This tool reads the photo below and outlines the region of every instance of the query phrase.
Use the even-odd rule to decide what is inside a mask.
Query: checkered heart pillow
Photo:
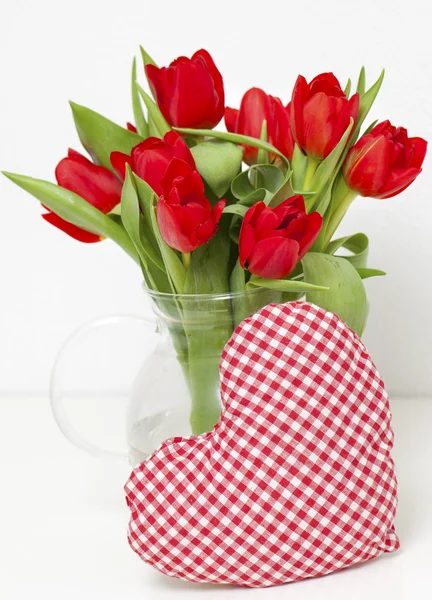
[[[252,587],[269,586],[326,574],[397,549],[400,545],[393,526],[397,501],[394,465],[390,455],[393,441],[388,397],[381,379],[366,349],[356,335],[336,316],[310,304],[297,302],[280,305],[269,305],[241,323],[225,347],[220,364],[223,413],[213,431],[201,435],[168,439],[143,463],[134,470],[125,488],[130,509],[129,543],[142,559],[168,575],[196,582],[229,583]]]

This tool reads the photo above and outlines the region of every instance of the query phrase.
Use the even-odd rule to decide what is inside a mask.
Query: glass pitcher
[[[169,294],[146,290],[151,304],[154,317],[114,316],[91,323],[81,328],[66,341],[57,358],[52,374],[50,395],[54,417],[62,432],[72,443],[95,456],[127,461],[134,465],[144,460],[167,438],[201,433],[211,430],[218,420],[221,409],[219,390],[219,362],[223,348],[238,323],[267,304],[281,301],[281,292],[258,287],[250,291],[238,293],[193,295]],[[117,433],[116,449],[108,448]]]

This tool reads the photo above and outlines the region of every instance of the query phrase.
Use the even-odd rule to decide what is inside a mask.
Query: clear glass
[[[54,415],[61,430],[71,442],[95,456],[127,460],[132,464],[140,463],[168,437],[196,434],[211,430],[219,418],[221,407],[219,389],[219,363],[222,350],[238,323],[265,305],[282,301],[280,291],[257,288],[243,293],[208,295],[175,295],[146,290],[154,312],[154,320],[138,317],[112,317],[92,323],[80,329],[68,339],[59,354],[52,373],[51,400]],[[115,437],[115,448],[110,448]]]

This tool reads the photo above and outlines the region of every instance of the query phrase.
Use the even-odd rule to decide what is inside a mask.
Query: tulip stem
[[[325,252],[325,250],[347,211],[353,201],[357,196],[357,192],[349,189],[346,194],[339,203],[335,210],[331,215],[327,225],[323,241],[323,248]]]
[[[182,261],[185,268],[186,268],[190,265],[191,261],[191,254],[190,252],[188,253],[182,253]]]
[[[307,166],[305,176],[303,183],[303,191],[309,191],[313,178],[318,167],[321,161],[308,157],[307,161]]]

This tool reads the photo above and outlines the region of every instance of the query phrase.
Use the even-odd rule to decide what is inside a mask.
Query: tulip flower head
[[[320,214],[316,212],[306,214],[304,199],[300,194],[286,200],[274,209],[261,202],[256,203],[246,212],[240,231],[239,243],[240,265],[261,278],[279,279],[288,276],[303,257],[309,251],[319,234],[323,220]]]
[[[204,185],[199,173],[186,162],[175,157],[170,163],[162,181],[162,194],[159,198],[156,207],[157,220],[161,236],[168,245],[177,250],[186,254],[209,241],[216,232],[218,223],[225,206],[225,200],[219,200],[213,208],[204,194]]]
[[[95,165],[85,157],[76,151],[69,149],[68,156],[60,161],[56,168],[55,173],[58,185],[75,193],[106,215],[120,202],[122,185],[118,178],[110,171],[103,167]],[[66,221],[50,210],[42,216],[46,221],[63,231],[73,238],[86,243],[100,242],[104,238],[80,228]]]
[[[225,121],[226,127],[229,132],[260,138],[264,119],[267,123],[268,141],[290,160],[292,159],[294,144],[290,122],[290,104],[285,108],[280,99],[267,94],[259,88],[252,88],[245,93],[240,104],[240,109],[225,108]],[[257,163],[258,149],[250,146],[245,146],[244,161],[250,165]]]
[[[406,128],[395,128],[388,120],[377,125],[366,135],[360,138],[354,146],[349,151],[343,166],[343,172],[345,180],[349,188],[361,195],[382,199],[397,195],[409,186],[420,173],[427,148],[427,142],[419,137],[409,137]]]
[[[170,163],[173,158],[178,158],[189,164],[191,168],[195,168],[195,163],[191,153],[187,145],[178,133],[171,131],[164,136],[163,140],[155,137],[149,137],[145,140],[133,148],[130,156],[120,152],[112,152],[110,156],[111,164],[123,181],[125,174],[126,164],[129,164],[133,172],[150,185],[157,195],[162,194],[162,179]]]
[[[216,126],[224,115],[224,89],[222,77],[209,53],[202,49],[195,52],[191,59],[180,57],[175,60],[167,67],[159,68],[153,65],[146,65],[146,73],[152,92],[163,115],[170,125],[178,127],[207,128],[212,128]]]
[[[345,95],[336,77],[331,73],[324,73],[317,76],[308,84],[303,76],[298,77],[294,87],[291,103],[291,127],[295,141],[302,151],[312,158],[320,160],[325,159],[335,147],[350,124],[350,118],[357,119],[359,104],[359,93],[354,94],[349,100]]]

